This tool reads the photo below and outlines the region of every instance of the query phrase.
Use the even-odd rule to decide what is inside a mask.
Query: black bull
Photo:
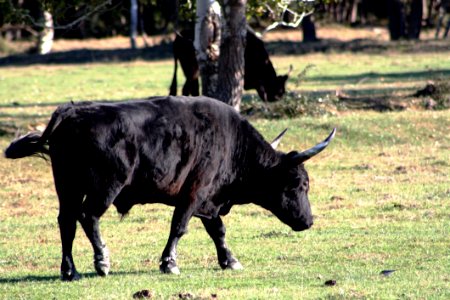
[[[227,214],[233,205],[253,203],[269,210],[295,231],[307,230],[313,223],[308,195],[309,181],[303,162],[324,149],[334,135],[334,130],[325,141],[306,151],[285,153],[275,151],[251,125],[230,107],[218,101],[204,97],[160,97],[149,100],[141,100],[119,103],[73,103],[60,106],[53,114],[43,134],[33,132],[15,140],[4,152],[7,159],[46,154],[50,156],[60,207],[58,219],[62,243],[62,255],[61,274],[63,280],[74,280],[80,277],[76,270],[72,256],[72,248],[76,227],[76,221],[80,222],[93,247],[95,268],[98,274],[104,276],[110,271],[109,252],[99,232],[99,219],[112,203],[120,214],[126,214],[135,204],[162,203],[175,207],[168,242],[162,254],[160,269],[166,273],[179,273],[176,263],[176,249],[178,241],[186,231],[187,225],[192,216],[199,217],[216,246],[219,264],[222,268],[237,269],[243,267],[232,255],[225,243],[225,227],[220,217]]]
[[[286,92],[285,88],[286,82],[292,69],[292,65],[287,75],[278,76],[271,62],[267,51],[262,40],[257,37],[251,30],[247,30],[246,41],[246,45],[244,57],[245,62],[244,79],[244,90],[255,89],[262,100],[272,102],[280,100]],[[169,94],[172,95],[177,95],[177,70],[179,61],[186,79],[182,89],[182,95],[188,96],[190,95],[195,96],[199,96],[199,75],[200,77],[199,66],[196,57],[193,42],[194,34],[193,30],[184,30],[180,33],[177,33],[173,44],[174,60],[174,73]]]

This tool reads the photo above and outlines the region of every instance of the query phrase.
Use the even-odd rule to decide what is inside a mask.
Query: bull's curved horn
[[[273,149],[277,149],[277,148],[280,143],[282,138],[288,129],[288,128],[284,129],[271,143],[271,145]]]
[[[293,66],[294,65],[290,64],[288,71],[286,75],[289,77],[293,70]]]
[[[325,140],[313,147],[309,149],[296,154],[293,158],[298,164],[300,164],[306,161],[320,152],[325,149],[334,137],[336,132],[336,128],[334,128],[330,134]]]

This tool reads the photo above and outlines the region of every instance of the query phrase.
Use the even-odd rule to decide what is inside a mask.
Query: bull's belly
[[[164,204],[170,206],[177,206],[181,200],[181,202],[189,202],[192,200],[187,197],[183,198],[180,194],[176,195],[169,195],[160,191],[146,191],[142,189],[134,189],[130,187],[125,187],[122,191],[116,198],[113,203],[116,207],[118,212],[123,215],[127,214],[132,207],[138,204],[150,204],[155,203]],[[199,217],[214,218],[219,215],[224,215],[228,213],[227,203],[216,203],[210,199],[200,200],[198,199],[191,204],[196,206],[193,215]]]

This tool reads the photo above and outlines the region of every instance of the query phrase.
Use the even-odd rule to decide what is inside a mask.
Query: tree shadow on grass
[[[439,70],[430,70],[411,72],[403,72],[381,73],[371,72],[352,75],[319,76],[310,77],[303,80],[306,81],[315,81],[324,82],[329,81],[338,83],[353,84],[361,83],[365,81],[384,79],[383,80],[384,83],[389,82],[400,82],[422,80],[428,80],[433,78],[444,77],[450,77],[450,69],[441,69]]]
[[[308,43],[296,42],[283,40],[266,43],[266,47],[270,54],[285,55],[294,55],[314,53],[327,53],[331,52],[336,53],[341,53],[350,52],[355,53],[378,54],[389,52],[402,53],[429,53],[446,52],[450,51],[450,43],[444,40],[429,40],[407,41],[382,41],[370,39],[356,39],[348,41],[343,41],[332,39],[319,39],[318,41]]]
[[[14,55],[0,58],[0,67],[13,66],[26,66],[40,64],[48,65],[69,64],[105,63],[114,62],[128,62],[138,60],[152,61],[164,59],[168,59],[173,57],[172,44],[164,43],[156,46],[140,49],[104,49],[100,50],[86,49],[56,52],[55,52],[44,55],[32,54],[28,54]]]
[[[5,284],[25,283],[40,282],[45,282],[60,281],[60,275],[30,275],[26,276],[9,278],[0,278],[0,285]],[[127,272],[123,271],[109,273],[107,277],[121,276],[132,275],[139,275],[152,273],[159,274],[159,271],[153,271],[131,271]],[[80,273],[81,277],[81,280],[89,278],[99,277],[98,273],[92,272],[85,273]]]
[[[58,276],[52,276],[48,275],[46,276],[44,275],[40,276],[34,275],[31,275],[27,276],[12,278],[0,278],[0,284],[13,284],[17,283],[34,282],[46,282],[59,280],[61,278]]]

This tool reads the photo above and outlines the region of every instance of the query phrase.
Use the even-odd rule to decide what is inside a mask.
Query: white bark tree
[[[280,25],[286,25],[292,27],[298,27],[305,16],[312,13],[314,0],[295,0],[290,1],[284,0],[261,1],[253,0],[220,0],[223,15],[220,19],[220,8],[217,0],[196,0],[197,8],[197,14],[195,38],[195,45],[202,81],[202,93],[222,101],[232,106],[239,111],[244,84],[245,61],[244,56],[246,44],[247,23],[246,18],[246,8],[248,3],[251,10],[258,11],[262,8],[267,9],[274,14],[275,18],[282,18],[288,12],[294,15],[294,21],[286,23],[281,19],[275,20],[265,31],[270,30]],[[315,40],[315,29],[313,23],[309,31],[313,30]],[[274,6],[269,8],[268,4]]]
[[[206,96],[214,97],[218,86],[218,71],[220,51],[221,33],[221,8],[219,4],[216,0],[197,0],[197,7],[196,14],[197,20],[195,26],[195,35],[194,46],[196,50],[196,54],[199,65],[202,84],[202,94]]]
[[[245,16],[246,0],[222,0],[223,5],[222,10],[223,14],[223,18],[221,18],[220,6],[216,0],[197,0],[197,18],[194,43],[197,53],[197,59],[199,64],[202,81],[202,93],[220,100],[232,106],[239,111],[244,82],[244,56],[246,36],[246,20]]]
[[[48,11],[44,11],[42,14],[42,19],[43,29],[38,33],[37,48],[37,52],[40,54],[46,54],[50,53],[53,45],[54,36],[53,19],[52,14]]]
[[[130,0],[130,40],[131,48],[136,50],[137,27],[138,29],[138,0]]]

